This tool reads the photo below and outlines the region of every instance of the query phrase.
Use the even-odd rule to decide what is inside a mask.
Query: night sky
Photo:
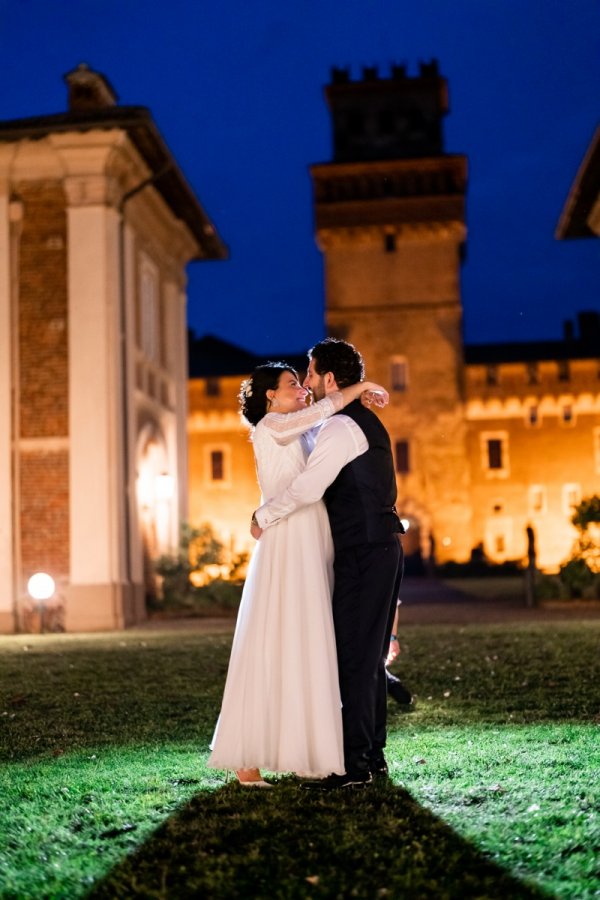
[[[131,0],[0,0],[0,48],[4,74],[0,114],[1,120],[65,111],[67,92],[61,76],[83,61],[109,78],[122,104],[149,106],[161,132],[230,251],[230,260],[189,266],[189,322],[199,336],[209,332],[262,354],[301,351],[324,335],[322,264],[313,236],[309,164],[331,160],[330,122],[323,94],[332,66],[349,66],[355,78],[365,66],[377,65],[386,78],[392,63],[407,63],[409,74],[418,75],[418,63],[436,58],[450,88],[450,112],[444,126],[446,152],[467,154],[469,162],[467,258],[462,271],[466,342],[560,338],[563,321],[583,309],[600,309],[600,242],[592,240],[556,241],[554,233],[562,207],[597,124],[600,77],[600,2],[589,0],[225,0],[171,0],[157,4]]]

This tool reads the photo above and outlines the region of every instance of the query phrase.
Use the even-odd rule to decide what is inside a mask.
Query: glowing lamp
[[[404,518],[405,519],[400,519],[400,522],[404,529],[405,534],[409,530],[410,524],[409,520]]]
[[[155,483],[156,496],[158,500],[169,500],[173,497],[174,491],[174,477],[165,472],[164,472],[156,476]]]
[[[52,577],[45,573],[40,572],[31,576],[28,581],[27,588],[29,595],[35,600],[39,602],[45,601],[51,598],[55,591],[55,583]]]

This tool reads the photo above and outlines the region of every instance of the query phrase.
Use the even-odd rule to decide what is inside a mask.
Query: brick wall
[[[21,528],[23,577],[25,581],[35,571],[46,571],[55,578],[66,577],[69,571],[69,505],[68,482],[68,451],[48,452],[22,452],[20,461],[21,475]]]
[[[18,341],[19,363],[19,438],[29,442],[20,450],[19,467],[22,576],[26,580],[33,571],[46,570],[56,578],[67,576],[69,571],[69,461],[67,448],[44,447],[43,438],[68,438],[68,317],[66,203],[62,186],[57,182],[40,181],[18,185],[16,192],[23,202],[24,210],[19,259],[19,320]],[[39,449],[30,443],[31,439],[40,439]]]
[[[20,438],[68,435],[68,355],[66,214],[64,193],[61,184],[53,182],[37,182],[18,185],[17,192],[24,205],[23,225],[20,246],[19,322],[20,392]]]

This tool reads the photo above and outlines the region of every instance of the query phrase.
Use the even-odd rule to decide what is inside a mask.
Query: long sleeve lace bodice
[[[304,469],[312,444],[308,433],[322,422],[343,408],[343,398],[341,392],[334,392],[318,402],[306,408],[287,414],[269,413],[258,423],[253,432],[252,439],[259,483],[264,501],[273,497],[288,486],[297,474]]]
[[[343,408],[343,397],[341,391],[336,391],[329,394],[321,400],[303,409],[285,414],[269,413],[263,418],[262,423],[278,444],[286,444],[301,434],[310,430]]]

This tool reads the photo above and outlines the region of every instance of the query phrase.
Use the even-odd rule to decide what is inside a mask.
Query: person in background
[[[399,655],[401,651],[398,639],[399,608],[402,600],[398,599],[390,639],[389,649],[386,661],[386,672],[387,692],[399,705],[406,706],[410,706],[413,702],[413,698],[411,693],[405,686],[399,678],[390,672],[388,667]]]

